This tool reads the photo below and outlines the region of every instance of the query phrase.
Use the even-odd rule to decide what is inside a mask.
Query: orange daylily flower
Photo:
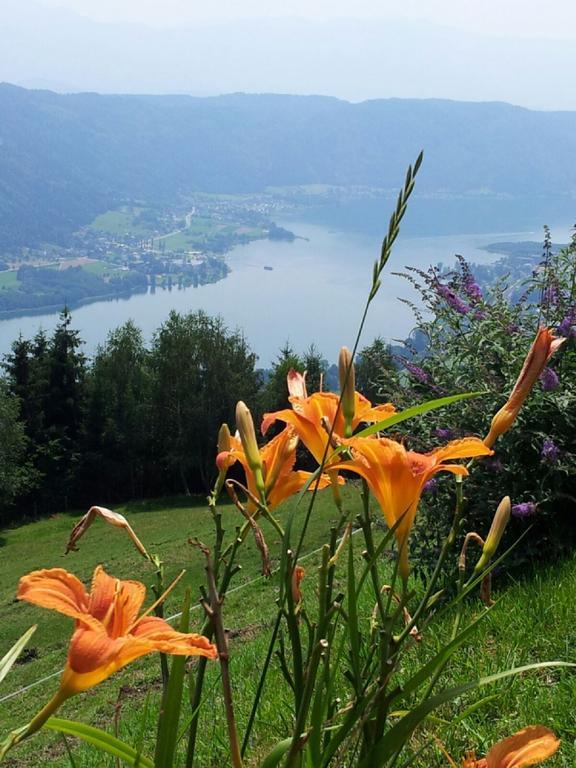
[[[145,596],[146,587],[138,581],[122,581],[107,575],[99,565],[94,572],[91,591],[89,595],[78,578],[64,569],[57,568],[35,571],[21,578],[17,594],[18,598],[42,607],[50,608],[76,620],[76,627],[70,643],[67,661],[60,685],[61,700],[95,686],[134,660],[154,651],[185,656],[200,655],[212,659],[217,658],[216,647],[201,635],[176,632],[165,620],[145,614],[138,618]]]
[[[328,434],[323,423],[330,429],[330,425],[334,424],[334,434],[338,437],[345,437],[345,418],[342,408],[338,409],[339,395],[328,392],[319,392],[308,396],[292,395],[288,398],[293,408],[265,414],[261,426],[262,433],[265,434],[271,425],[278,419],[292,426],[302,441],[319,464],[322,462],[328,440]],[[359,393],[354,392],[354,417],[352,421],[352,430],[356,429],[358,425],[365,422],[372,423],[384,420],[395,412],[394,405],[388,404],[374,406]],[[298,391],[295,372],[291,371],[288,378],[290,392]],[[306,391],[300,388],[301,393]]]
[[[349,470],[363,477],[378,501],[389,528],[397,525],[395,533],[399,549],[399,570],[403,579],[407,579],[409,571],[408,558],[408,538],[413,525],[418,505],[425,484],[436,472],[445,471],[464,476],[469,473],[463,465],[443,463],[447,460],[489,455],[493,452],[478,438],[470,437],[451,442],[426,454],[409,451],[400,443],[386,438],[352,438],[343,442],[351,449],[353,459],[331,465],[331,469]]]
[[[64,569],[57,568],[34,571],[20,579],[17,597],[36,605],[58,611],[75,620],[75,630],[71,638],[67,660],[58,691],[29,724],[12,732],[0,746],[0,761],[8,750],[40,729],[48,719],[69,697],[94,687],[131,662],[153,651],[184,656],[203,656],[210,659],[218,658],[217,648],[203,635],[176,632],[163,619],[149,615],[151,608],[138,617],[147,589],[140,582],[115,579],[105,573],[99,565],[94,572],[91,590],[88,594],[79,579]]]
[[[555,753],[560,746],[560,742],[552,731],[543,726],[537,725],[527,727],[513,735],[502,740],[492,747],[485,758],[478,760],[473,756],[465,757],[461,768],[524,768],[540,764]]]
[[[298,442],[298,437],[291,427],[287,427],[278,435],[259,450],[264,482],[266,502],[269,510],[273,509],[290,496],[298,492],[305,484],[312,473],[293,470],[296,459],[296,449]],[[241,463],[245,472],[248,491],[256,498],[260,497],[255,477],[238,435],[230,438],[230,450],[219,453],[216,461],[219,469],[227,469],[237,461]],[[330,482],[327,477],[320,477],[318,488],[325,488]],[[253,512],[254,503],[249,500],[248,509]]]
[[[487,446],[492,447],[497,438],[510,429],[522,406],[552,355],[567,339],[555,337],[547,327],[541,327],[538,331],[534,341],[525,359],[521,372],[505,405],[497,412],[492,421],[489,433],[484,440]]]

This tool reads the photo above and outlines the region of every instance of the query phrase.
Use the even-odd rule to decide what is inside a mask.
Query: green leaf
[[[354,435],[354,437],[367,437],[409,419],[463,400],[483,395],[488,393],[482,391],[464,393],[435,399],[422,404],[417,405],[395,414],[382,421],[369,426]]]
[[[556,661],[537,663],[507,670],[499,673],[459,685],[427,699],[412,710],[388,731],[382,737],[359,765],[358,768],[379,768],[386,765],[387,761],[404,747],[414,730],[429,714],[440,706],[470,690],[488,685],[498,681],[524,672],[553,667],[576,667],[573,663]]]
[[[2,682],[16,661],[22,651],[34,633],[37,627],[35,624],[13,645],[0,662],[0,682]]]
[[[477,626],[490,611],[486,610],[478,618],[471,623],[450,642],[442,647],[439,653],[413,675],[402,688],[398,695],[403,698],[413,692],[429,678],[435,671],[439,667],[444,666],[453,654],[468,638],[477,628]]]
[[[266,757],[259,768],[274,768],[279,765],[282,758],[288,751],[292,743],[292,738],[290,737],[278,743]]]
[[[348,556],[347,599],[348,620],[346,625],[348,632],[350,644],[350,661],[355,681],[355,687],[357,692],[360,679],[360,632],[358,618],[356,584],[356,578],[354,564],[354,547],[353,538],[352,534],[349,538]]]
[[[138,754],[136,749],[122,741],[100,729],[74,721],[50,717],[44,727],[63,734],[73,736],[84,742],[92,745],[101,751],[118,758],[126,764],[135,768],[154,768],[154,764],[150,759]]]
[[[155,755],[155,765],[164,768],[168,768],[173,765],[175,752],[178,741],[178,727],[180,718],[186,663],[186,656],[174,656],[172,663],[167,687],[163,695]],[[189,626],[190,604],[190,590],[187,588],[183,602],[179,630],[184,633],[188,632]]]

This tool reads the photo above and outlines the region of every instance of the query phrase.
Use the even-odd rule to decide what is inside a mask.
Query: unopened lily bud
[[[547,327],[542,327],[538,331],[534,341],[527,355],[518,378],[506,404],[497,412],[492,421],[489,433],[483,441],[488,447],[492,447],[497,438],[509,430],[516,418],[524,402],[553,354],[564,342],[566,338],[557,338]]]
[[[353,430],[353,422],[355,414],[355,372],[351,354],[347,347],[342,347],[339,357],[339,376],[341,395],[342,409],[345,425],[344,437],[351,437]]]
[[[254,476],[255,483],[258,491],[264,498],[265,488],[262,470],[262,462],[256,438],[254,425],[251,413],[243,401],[238,401],[236,409],[236,422],[242,445],[248,465]]]
[[[511,514],[511,501],[509,496],[505,496],[502,500],[499,505],[494,516],[491,527],[484,544],[481,557],[475,567],[475,572],[479,573],[486,567],[498,548]]]
[[[218,435],[218,440],[217,445],[218,449],[218,453],[226,452],[230,451],[231,447],[231,434],[228,425],[225,423],[223,423],[220,428]]]
[[[292,575],[292,582],[291,586],[292,590],[292,598],[295,605],[299,604],[302,599],[302,594],[300,586],[301,582],[305,575],[305,569],[297,564],[294,568]]]

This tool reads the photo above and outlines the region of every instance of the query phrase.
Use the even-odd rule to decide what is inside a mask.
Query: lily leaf
[[[370,425],[353,436],[357,437],[367,437],[411,418],[421,415],[430,411],[444,407],[463,400],[487,394],[483,391],[474,391],[476,392],[464,393],[438,398],[409,408],[400,412],[396,413],[380,422]]]
[[[281,760],[289,749],[292,743],[292,736],[278,743],[265,758],[261,765],[261,768],[275,768],[279,765]]]
[[[127,765],[136,768],[154,768],[153,762],[148,758],[138,754],[136,749],[104,731],[100,729],[74,721],[50,717],[44,727],[66,735],[74,736],[84,742],[92,745],[101,751],[118,758]]]
[[[359,764],[359,768],[380,768],[387,765],[389,759],[403,748],[416,728],[427,716],[441,705],[450,701],[466,692],[524,672],[546,668],[567,667],[576,667],[574,663],[555,661],[532,664],[510,669],[493,675],[477,679],[446,690],[425,700],[412,710],[389,730],[382,737]]]
[[[37,627],[35,624],[15,643],[0,661],[0,682],[2,682],[16,661],[22,651],[34,633]]]

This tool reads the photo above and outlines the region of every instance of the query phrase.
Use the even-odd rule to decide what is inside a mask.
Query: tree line
[[[291,367],[308,370],[309,391],[337,386],[337,375],[313,345],[301,356],[286,343],[269,371],[257,370],[257,358],[240,332],[228,330],[222,319],[200,311],[187,314],[172,312],[147,345],[139,328],[130,321],[111,332],[91,361],[83,354],[80,333],[73,328],[71,315],[66,309],[51,336],[40,330],[33,339],[17,338],[3,363],[4,373],[0,382],[0,519],[6,523],[94,504],[111,505],[125,500],[173,494],[205,493],[213,482],[217,432],[223,421],[233,426],[236,401],[245,399],[256,413],[288,407],[286,375]]]

